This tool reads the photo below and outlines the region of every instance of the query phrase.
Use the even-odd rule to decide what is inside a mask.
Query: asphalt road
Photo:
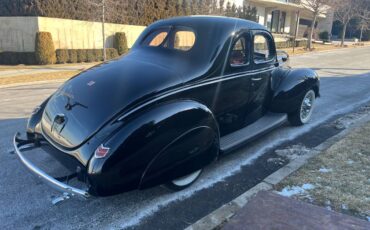
[[[57,88],[60,83],[50,83],[0,88],[0,212],[0,229],[16,229],[51,228],[55,229],[102,228],[122,228],[134,225],[138,228],[149,218],[154,214],[161,224],[161,229],[166,229],[166,219],[159,214],[173,203],[187,206],[192,196],[198,195],[213,189],[213,185],[221,181],[227,182],[231,176],[238,174],[243,166],[255,164],[254,160],[269,149],[287,140],[291,140],[315,127],[336,115],[348,112],[366,102],[370,101],[370,47],[365,48],[348,49],[291,57],[291,63],[292,67],[309,67],[317,70],[321,77],[321,89],[322,97],[317,101],[315,113],[310,124],[297,128],[285,126],[274,131],[263,138],[227,157],[207,167],[199,181],[186,190],[176,193],[172,193],[162,187],[158,187],[143,191],[135,191],[111,197],[83,201],[72,199],[57,206],[51,204],[52,196],[60,195],[37,180],[24,169],[16,156],[7,153],[12,150],[12,136],[17,131],[24,131],[27,116],[33,108]],[[54,168],[50,172],[56,172],[61,168],[51,158],[40,152],[34,151],[31,157],[40,164],[49,168]],[[194,202],[190,204],[195,209],[199,208]],[[178,227],[185,226],[182,222]],[[211,199],[204,196],[204,200]]]

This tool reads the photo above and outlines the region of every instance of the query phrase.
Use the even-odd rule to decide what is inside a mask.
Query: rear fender
[[[190,134],[198,138],[203,138],[209,134],[213,134],[218,144],[218,128],[212,113],[208,108],[199,102],[188,100],[174,101],[155,105],[143,111],[140,111],[121,121],[123,124],[114,135],[108,138],[103,144],[111,149],[107,157],[98,159],[93,156],[89,163],[87,171],[92,185],[92,189],[100,195],[108,195],[139,188],[140,182],[143,181],[147,187],[162,183],[158,178],[150,176],[150,178],[148,172],[155,174],[162,174],[156,170],[162,170],[160,164],[154,163],[154,159],[168,158],[166,162],[166,168],[170,164],[177,164],[183,161],[188,163],[192,157],[184,159],[184,155],[168,154],[172,151],[178,151],[183,147],[191,154],[196,147],[188,149],[189,146],[183,146],[183,141],[189,144],[193,140]],[[217,153],[212,152],[213,155],[202,161],[199,165],[203,167],[211,162],[217,157]],[[200,139],[205,143],[210,143],[207,139]],[[185,167],[184,172],[187,172],[189,168]],[[145,171],[147,172],[146,177],[143,177]],[[200,149],[207,148],[202,145]],[[155,178],[157,180],[148,183]],[[174,146],[179,147],[174,150]]]
[[[184,176],[204,167],[205,166],[216,159],[219,149],[219,140],[217,132],[213,129],[207,126],[200,126],[189,130],[173,141],[160,152],[150,163],[144,173],[140,183],[140,188],[144,188],[151,187],[158,184],[162,184],[171,180]]]
[[[319,81],[319,77],[316,72],[310,69],[304,68],[306,69],[280,69],[274,72],[272,80],[272,91],[273,93],[270,105],[270,111],[280,113],[290,113],[295,111],[300,105],[302,96],[307,90],[312,89],[314,90],[317,97],[320,96],[319,91],[320,82]]]

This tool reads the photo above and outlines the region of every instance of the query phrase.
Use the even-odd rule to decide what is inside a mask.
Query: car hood
[[[58,89],[56,93],[52,96],[45,107],[41,122],[43,132],[48,138],[62,146],[68,148],[74,148],[80,145],[96,132],[105,124],[122,111],[153,96],[159,92],[167,90],[182,84],[181,77],[166,67],[151,62],[134,59],[127,57],[105,63],[94,67],[80,74],[68,81]]]

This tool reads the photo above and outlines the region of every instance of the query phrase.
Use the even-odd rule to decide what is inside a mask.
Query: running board
[[[280,126],[285,123],[287,119],[287,115],[282,113],[267,113],[267,114],[255,122],[246,127],[224,136],[220,138],[220,148],[221,152],[225,153],[233,150],[238,147],[259,137]]]

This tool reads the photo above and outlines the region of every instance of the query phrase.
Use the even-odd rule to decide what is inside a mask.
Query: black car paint
[[[145,188],[161,184],[201,168],[217,159],[219,153],[219,138],[256,121],[268,111],[287,113],[294,111],[304,91],[313,88],[319,96],[319,81],[316,73],[308,69],[293,69],[278,67],[274,43],[272,49],[275,58],[267,62],[255,64],[253,60],[253,45],[250,41],[249,63],[239,67],[231,67],[228,63],[230,47],[237,37],[244,36],[251,41],[256,33],[264,33],[273,38],[260,24],[238,19],[219,17],[180,17],[154,23],[144,31],[128,54],[118,59],[96,66],[66,82],[60,89],[41,105],[41,109],[31,116],[27,130],[28,138],[45,138],[51,145],[48,151],[68,167],[79,172],[80,176],[90,187],[89,192],[94,195],[104,196],[139,188]],[[144,47],[140,43],[154,28],[182,26],[193,29],[197,37],[193,48],[186,52],[154,47]],[[50,132],[53,118],[59,114],[64,114],[68,120],[60,133],[54,134]],[[102,143],[111,148],[108,156],[101,159],[94,158],[94,151]],[[85,106],[65,107],[66,103],[81,103]],[[75,92],[67,92],[70,87],[79,89]],[[72,95],[72,102],[65,99]],[[77,130],[76,124],[83,122]],[[257,82],[253,81],[254,77],[261,80]],[[95,82],[90,86],[91,81]]]

